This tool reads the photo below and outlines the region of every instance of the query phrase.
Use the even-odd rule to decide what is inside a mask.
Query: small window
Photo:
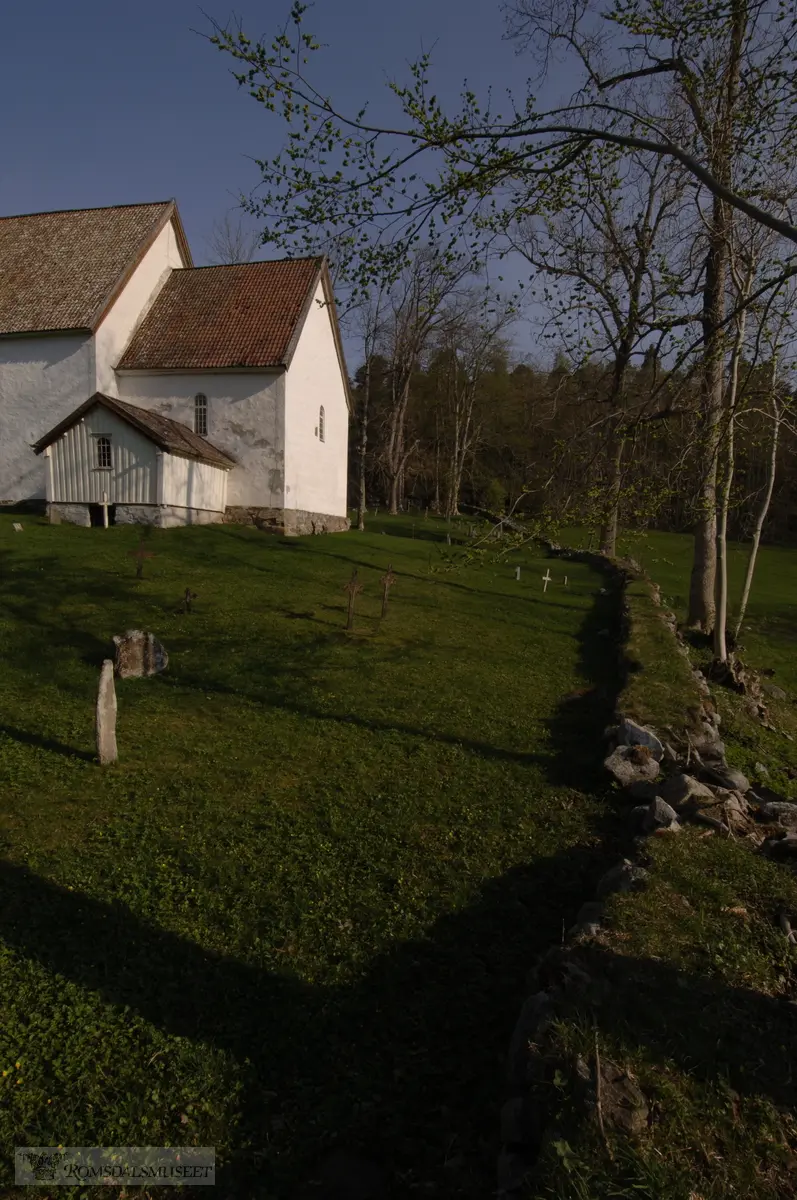
[[[321,442],[325,441],[325,411],[322,405],[319,410],[318,436]]]
[[[195,397],[195,433],[203,437],[208,435],[208,402],[206,394],[198,393]]]
[[[101,469],[112,469],[112,446],[110,437],[102,436],[97,439],[97,467]]]

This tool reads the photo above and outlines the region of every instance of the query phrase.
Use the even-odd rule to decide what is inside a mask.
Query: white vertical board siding
[[[194,396],[203,393],[208,399],[208,441],[235,458],[236,465],[228,474],[226,503],[232,506],[282,507],[284,502],[284,373],[252,371],[147,373],[125,372],[118,375],[119,397],[142,408],[156,412],[194,428]]]
[[[287,374],[285,404],[285,508],[345,517],[347,510],[348,410],[345,387],[334,338],[330,311],[319,283]],[[325,441],[321,441],[317,432],[320,406],[324,407]]]
[[[163,504],[173,506],[223,512],[226,504],[227,471],[213,465],[170,454],[164,453],[162,457],[163,481]]]
[[[102,503],[103,492],[107,493],[109,503],[156,504],[156,447],[141,434],[114,414],[98,405],[62,435],[50,448],[52,471],[52,493],[47,499],[56,503]],[[101,436],[110,437],[112,450],[112,469],[97,469],[97,439]]]

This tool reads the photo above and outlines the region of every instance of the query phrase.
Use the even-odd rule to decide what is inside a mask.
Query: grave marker
[[[381,578],[381,582],[383,590],[381,617],[384,618],[386,614],[388,606],[389,593],[390,589],[396,581],[396,577],[392,570],[392,564],[389,564],[387,573]]]
[[[547,586],[552,580],[549,569],[547,569],[546,574],[543,578],[544,588],[544,593],[547,592]]]
[[[356,597],[363,589],[364,585],[359,582],[357,569],[354,568],[350,581],[344,586],[343,590],[348,593],[348,605],[347,624],[346,628],[347,632],[353,631],[355,610]]]
[[[521,575],[521,570],[520,566],[516,566],[516,581],[520,581]]]
[[[102,665],[98,690],[96,709],[96,738],[97,754],[101,765],[109,765],[117,761],[118,756],[116,736],[117,703],[114,682],[114,665],[111,659],[105,659]]]
[[[108,507],[108,496],[106,491],[103,491],[102,496],[102,501],[101,505],[103,512],[103,528],[109,528]]]
[[[16,522],[13,523],[13,528],[15,532],[23,532],[23,524]]]

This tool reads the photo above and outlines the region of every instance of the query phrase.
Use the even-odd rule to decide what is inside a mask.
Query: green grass
[[[144,580],[134,579],[135,529],[83,530],[25,519],[21,535],[0,515],[0,855],[0,1137],[5,1187],[13,1145],[215,1145],[224,1167],[219,1195],[290,1197],[326,1148],[340,1144],[384,1163],[402,1195],[482,1196],[491,1190],[505,1049],[531,958],[558,938],[606,865],[614,824],[600,769],[600,731],[611,716],[617,687],[616,649],[596,631],[616,626],[616,595],[599,595],[603,579],[582,565],[568,564],[569,587],[561,586],[558,565],[531,551],[451,569],[462,553],[435,521],[376,520],[368,533],[285,541],[235,526],[152,532]],[[133,627],[151,628],[170,651],[170,669],[158,678],[118,682],[120,763],[103,771],[93,759],[93,712],[99,666],[112,635]],[[354,636],[346,636],[344,584],[356,566],[363,584]],[[379,620],[379,578],[390,562],[398,576],[385,622]],[[188,586],[199,595],[192,615],[175,612]],[[544,596],[539,579],[549,564],[557,582]]]
[[[797,1039],[797,975],[795,954],[777,925],[781,907],[797,916],[797,880],[792,871],[763,857],[747,842],[722,839],[699,827],[687,826],[678,834],[649,839],[645,850],[651,880],[644,892],[610,898],[606,925],[596,942],[577,951],[589,973],[606,981],[609,992],[595,1005],[576,998],[557,1026],[552,1046],[565,1065],[577,1054],[592,1062],[596,1024],[603,1058],[625,1065],[637,1078],[651,1104],[648,1130],[635,1141],[611,1136],[612,1159],[595,1130],[579,1119],[566,1086],[540,1097],[556,1115],[559,1136],[545,1147],[530,1195],[561,1199],[648,1196],[663,1200],[724,1200],[728,1197],[774,1200],[797,1195],[797,1090],[793,1076],[793,1054]],[[688,668],[656,616],[647,585],[639,581],[628,588],[630,673],[618,707],[661,728],[680,724],[698,697]],[[776,665],[776,679],[787,688],[793,666],[780,618],[797,565],[786,551],[765,549],[743,653],[753,666]],[[756,759],[769,765],[772,786],[792,789],[793,743],[760,727],[737,697],[714,687],[729,761],[752,773]],[[684,617],[690,565],[690,539],[652,533],[643,538],[626,538],[620,552],[632,553],[656,580],[680,619]],[[771,706],[778,727],[793,728],[789,701]],[[710,651],[698,646],[696,660],[706,660]]]

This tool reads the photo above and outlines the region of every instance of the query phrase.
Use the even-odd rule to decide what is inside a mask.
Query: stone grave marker
[[[115,636],[113,640],[116,654],[115,669],[118,678],[135,678],[152,676],[166,669],[168,665],[168,654],[165,649],[152,633],[139,630],[128,630],[124,636]]]
[[[23,531],[23,525],[17,522],[13,522],[13,527],[14,531],[18,533]]]
[[[114,662],[110,659],[105,659],[102,665],[99,683],[96,710],[96,738],[97,754],[101,765],[109,765],[117,761],[118,756],[116,734],[117,703],[114,682]]]
[[[543,575],[544,593],[547,592],[547,585],[553,581],[548,568],[544,577]]]

